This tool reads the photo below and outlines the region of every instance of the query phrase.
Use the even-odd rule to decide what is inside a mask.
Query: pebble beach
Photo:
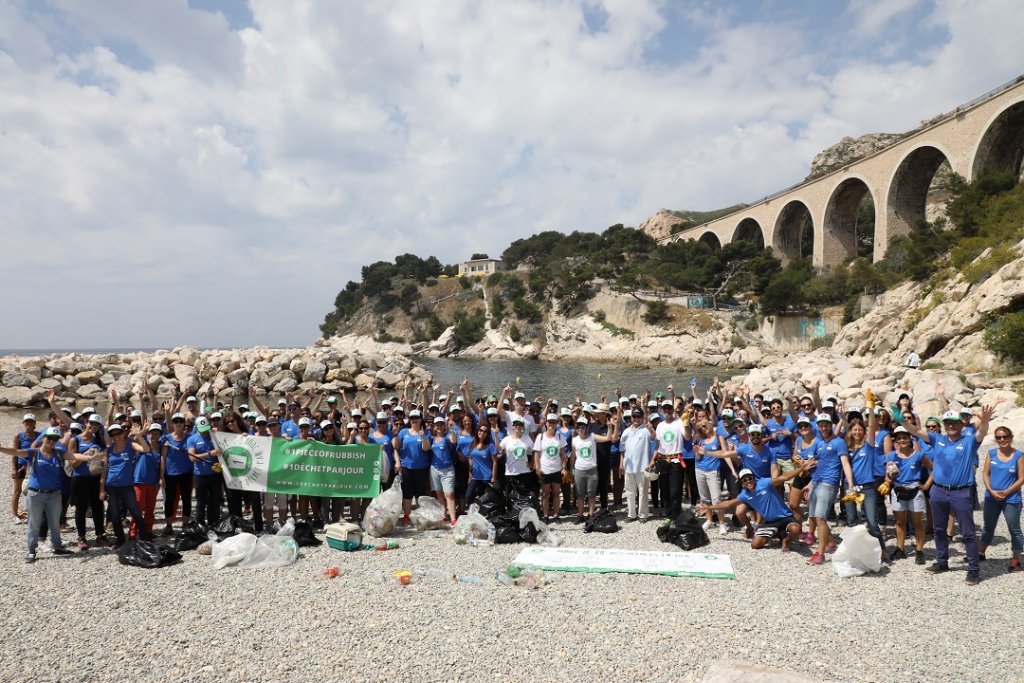
[[[554,582],[535,590],[500,585],[494,577],[525,545],[472,548],[455,544],[448,532],[400,533],[396,551],[343,553],[326,547],[303,548],[295,565],[267,570],[215,569],[211,558],[189,550],[178,565],[152,570],[121,566],[113,551],[93,549],[62,558],[42,551],[35,565],[24,564],[25,525],[13,525],[6,510],[0,528],[0,569],[6,578],[0,632],[0,680],[281,681],[339,679],[385,681],[521,680],[526,681],[600,680],[699,681],[714,662],[726,659],[809,674],[816,680],[859,681],[955,680],[1002,681],[1019,679],[1021,574],[1005,574],[1010,549],[1004,533],[998,533],[976,588],[964,584],[963,544],[953,544],[950,573],[933,577],[909,560],[900,561],[876,574],[841,580],[829,567],[806,566],[807,552],[752,551],[737,531],[721,538],[716,532],[702,552],[731,555],[736,580],[619,574],[554,574]],[[571,521],[553,524],[568,546],[683,552],[658,540],[652,523],[622,523],[618,534],[587,534]],[[398,569],[434,568],[483,579],[478,585],[426,578],[404,587],[389,576]],[[19,414],[0,413],[0,437],[6,441],[17,430]],[[0,470],[8,503],[11,462],[5,457]],[[324,579],[323,570],[337,565],[339,577]]]

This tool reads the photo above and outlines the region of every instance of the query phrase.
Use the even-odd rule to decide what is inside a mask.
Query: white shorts
[[[901,501],[897,499],[895,487],[890,492],[890,504],[894,512],[910,512],[921,513],[925,512],[925,507],[926,503],[923,491],[919,489],[916,495],[913,499],[905,501]]]

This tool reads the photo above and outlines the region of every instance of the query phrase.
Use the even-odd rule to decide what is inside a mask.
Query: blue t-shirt
[[[851,467],[855,485],[864,485],[873,484],[876,477],[877,462],[881,460],[883,473],[884,473],[884,460],[877,454],[879,453],[873,445],[865,443],[850,454]]]
[[[908,488],[920,483],[922,473],[924,468],[923,459],[926,455],[924,451],[918,450],[913,451],[911,455],[906,458],[900,458],[895,450],[885,458],[885,462],[893,462],[897,465],[899,472],[893,481],[895,485]]]
[[[573,429],[567,427],[559,426],[557,429],[557,433],[561,435],[566,445],[565,450],[566,457],[571,456],[571,440],[573,432]]]
[[[372,432],[369,437],[370,441],[382,446],[390,463],[394,463],[394,450],[392,442],[392,438],[389,431],[382,431],[382,436],[375,436]]]
[[[804,446],[802,438],[796,438],[794,441],[796,451],[800,456],[804,460],[815,457],[816,450],[820,439],[819,437],[815,437],[812,441],[810,445]]]
[[[751,493],[742,487],[737,499],[757,511],[768,525],[791,516],[792,512],[775,489],[770,478],[756,478],[755,491]]]
[[[968,435],[965,429],[960,438],[954,442],[943,434],[929,433],[929,441],[932,449],[930,455],[933,465],[933,475],[935,484],[948,487],[963,487],[973,485],[975,481],[976,449],[976,443],[973,433]]]
[[[1024,454],[1019,450],[1015,450],[1010,460],[1002,463],[997,454],[998,448],[991,448],[988,455],[990,462],[989,478],[992,489],[998,491],[1006,490],[1017,481],[1018,467],[1018,462]],[[1022,500],[1021,490],[1019,489],[1003,501],[1013,504],[1021,504]],[[986,499],[996,500],[987,489],[986,490]]]
[[[474,440],[473,434],[467,433],[460,433],[457,439],[456,448],[461,455],[468,460],[470,456],[470,450]]]
[[[112,445],[107,447],[107,454],[108,466],[106,480],[106,487],[119,487],[132,486],[134,482],[134,468],[137,455],[129,440],[123,449],[118,450]]]
[[[196,433],[188,437],[186,444],[186,449],[195,449],[197,456],[214,450],[214,445],[209,432],[205,434]],[[213,464],[217,461],[216,458],[208,458],[193,462],[193,474],[196,476],[208,476],[217,474],[213,470]]]
[[[696,469],[703,471],[717,471],[723,459],[709,455],[705,455],[696,461]],[[718,434],[708,439],[700,441],[705,451],[714,452],[720,450],[720,443]]]
[[[751,443],[739,444],[736,450],[741,458],[743,468],[748,469],[758,478],[770,478],[771,474],[771,465],[773,461],[772,452],[767,444],[762,444],[762,448],[760,452],[756,451]]]
[[[299,428],[296,422],[290,419],[282,422],[280,426],[280,429],[282,437],[287,437],[293,440],[299,438],[300,434]]]
[[[77,454],[82,454],[94,448],[97,450],[104,450],[97,444],[86,439],[82,434],[78,436],[73,436],[71,442],[72,447]],[[89,470],[89,463],[80,463],[73,468],[72,473],[72,477],[82,477],[95,476]]]
[[[32,462],[32,472],[29,477],[28,486],[39,490],[58,490],[62,488],[63,457],[66,451],[59,443],[54,445],[54,451],[52,456],[48,458],[42,453],[40,449],[30,448],[26,462]]]
[[[838,487],[842,474],[841,458],[848,455],[848,450],[845,442],[840,436],[834,436],[826,441],[823,437],[817,441],[813,455],[818,462],[812,473],[812,483],[824,483]]]
[[[160,446],[158,440],[155,446],[156,450],[151,450],[145,453],[139,454],[137,460],[134,471],[134,483],[141,485],[154,485],[159,482],[160,472]]]
[[[793,450],[793,443],[794,439],[793,435],[796,431],[796,426],[791,416],[785,414],[780,421],[773,417],[767,421],[767,427],[768,431],[771,436],[767,440],[768,445],[771,449],[774,460],[792,458]],[[786,430],[791,433],[787,435],[779,434],[779,430]]]
[[[187,444],[189,436],[179,440],[171,434],[167,434],[161,437],[161,443],[167,447],[165,466],[165,474],[172,476],[179,476],[193,471],[193,464],[189,457]]]
[[[42,433],[38,431],[35,432],[34,436],[30,436],[23,431],[18,433],[17,437],[18,443],[17,450],[27,450],[33,447],[33,443],[41,437]],[[18,455],[17,458],[17,465],[20,467],[26,465],[29,459],[26,457]]]
[[[441,470],[452,468],[454,466],[453,459],[453,452],[454,447],[449,440],[447,435],[438,440],[435,437],[432,441],[431,446],[431,466],[436,469]]]
[[[885,473],[886,452],[884,443],[885,437],[890,435],[890,430],[880,427],[876,433],[874,446],[876,450],[876,454],[874,474],[876,479],[884,477]]]
[[[471,463],[471,475],[472,479],[480,481],[490,481],[493,475],[493,464],[492,457],[496,455],[496,449],[493,443],[489,443],[484,449],[474,449],[470,451]]]
[[[399,450],[399,458],[402,468],[411,470],[424,469],[430,467],[430,455],[423,451],[422,444],[423,434],[412,434],[409,428],[404,428],[398,433],[397,438],[400,445]]]

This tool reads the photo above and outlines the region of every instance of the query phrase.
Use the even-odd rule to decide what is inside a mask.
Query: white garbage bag
[[[880,545],[877,539],[869,533],[865,524],[848,528],[840,535],[841,543],[832,558],[832,568],[839,577],[846,578],[863,575],[868,572],[878,572],[881,568],[882,562]]]
[[[257,536],[247,533],[239,533],[213,545],[212,556],[215,567],[219,569],[238,563],[252,553],[257,541]]]

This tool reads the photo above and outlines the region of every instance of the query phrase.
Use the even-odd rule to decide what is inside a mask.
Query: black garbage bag
[[[480,514],[489,520],[493,521],[493,517],[506,513],[506,502],[505,497],[498,487],[487,482],[483,487],[483,491],[476,497],[475,502],[478,505]]]
[[[615,518],[611,511],[606,509],[601,511],[585,524],[584,529],[585,533],[597,532],[602,533],[613,533],[619,531],[619,527]]]
[[[506,496],[506,506],[508,511],[517,513],[522,510],[528,508],[540,511],[539,500],[537,494],[531,487],[528,481],[523,481],[529,477],[521,476],[523,477],[508,477],[508,492]]]
[[[195,521],[190,521],[182,526],[182,528],[176,536],[174,542],[174,550],[179,552],[184,551],[193,550],[203,543],[209,540],[207,530],[205,526]]]
[[[295,529],[293,537],[299,547],[308,546],[318,546],[322,544],[321,540],[316,538],[309,522],[303,521],[295,522]]]
[[[118,559],[121,564],[146,568],[157,568],[174,564],[182,560],[182,555],[175,550],[165,545],[158,545],[153,542],[136,539],[130,539],[118,549]]]
[[[495,526],[495,544],[509,544],[522,542],[519,529],[514,525],[506,523]]]
[[[538,530],[532,522],[528,522],[526,526],[519,529],[519,535],[522,542],[533,544],[537,543]]]
[[[670,524],[657,528],[657,536],[663,542],[672,543],[687,551],[696,549],[711,543],[702,526],[702,521],[689,509],[683,509],[677,517]]]
[[[226,538],[242,533],[255,534],[253,525],[241,517],[232,514],[228,514],[221,517],[212,529],[217,536],[219,541],[223,541]]]

